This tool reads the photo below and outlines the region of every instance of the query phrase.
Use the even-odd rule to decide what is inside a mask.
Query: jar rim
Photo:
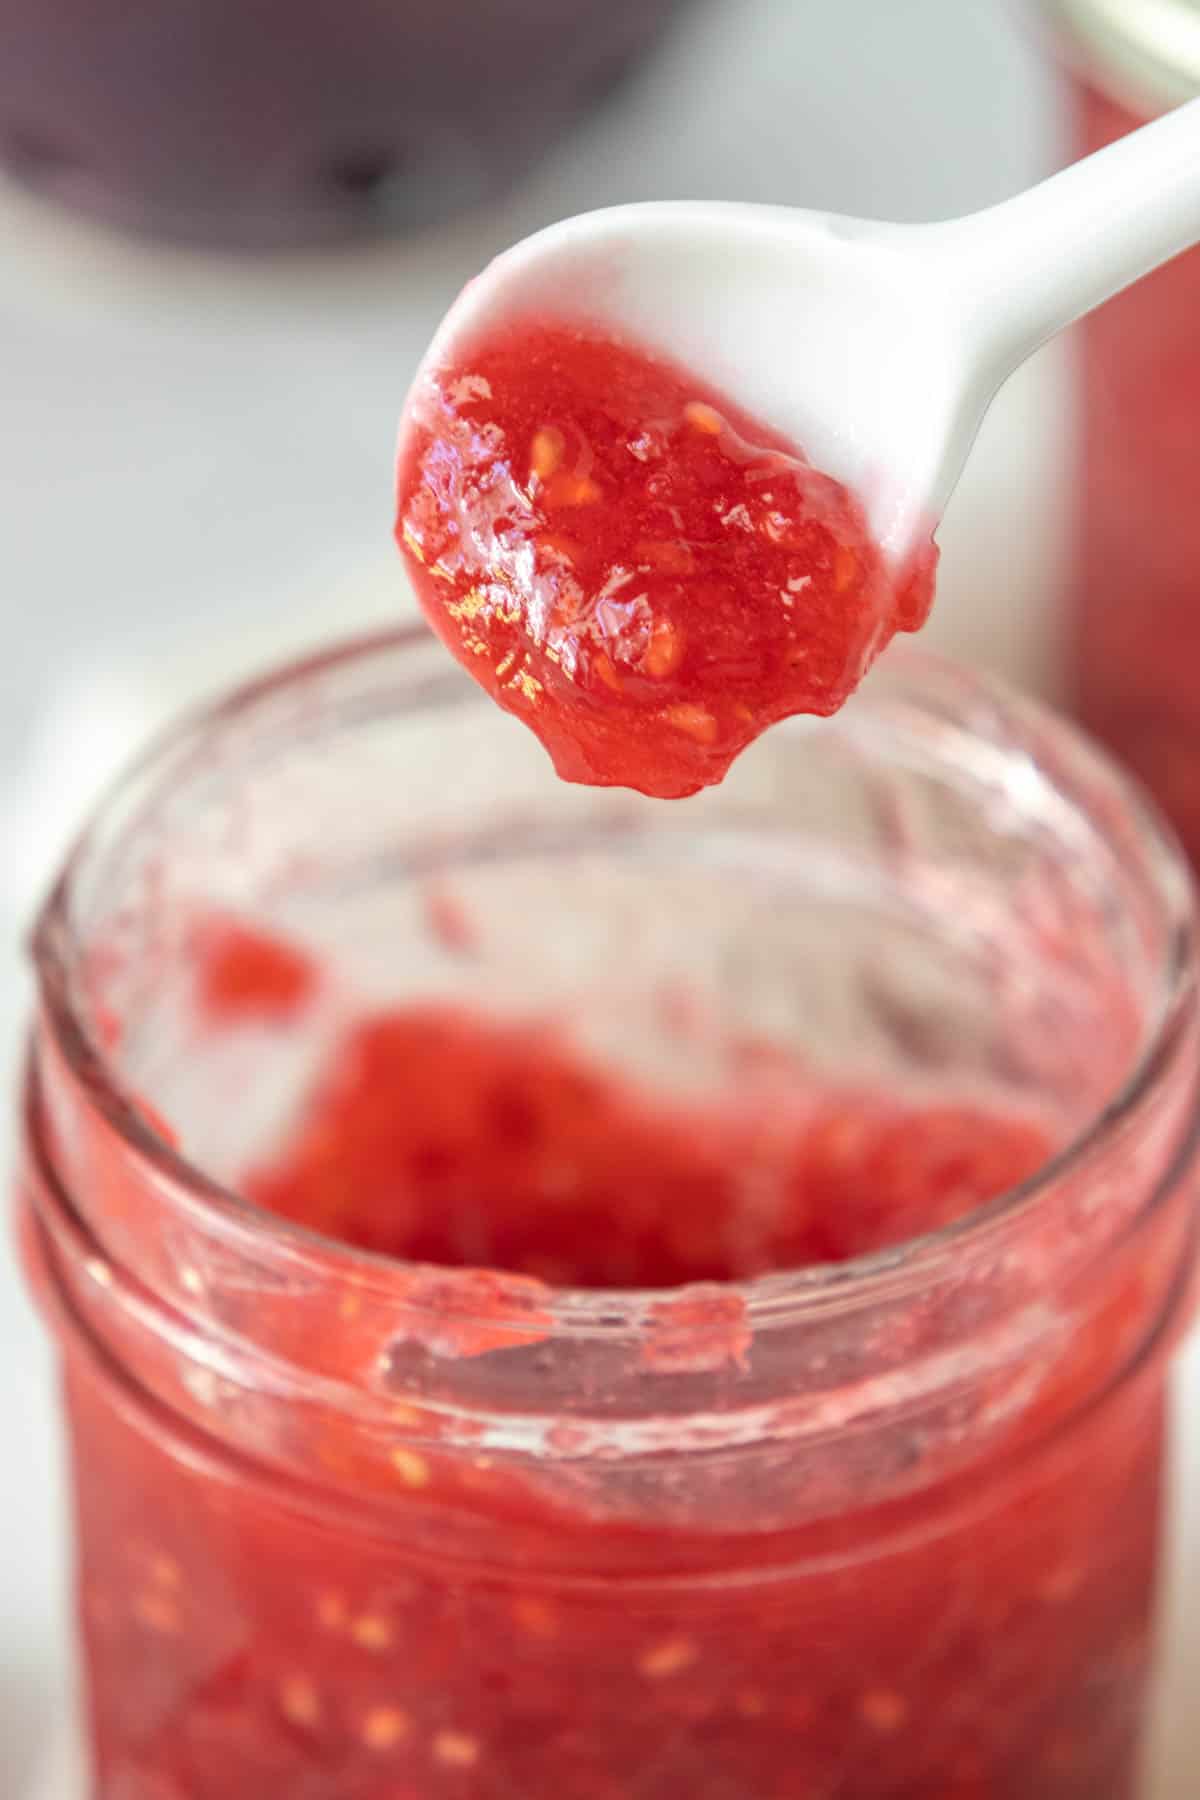
[[[1053,24],[1070,40],[1068,50],[1085,76],[1098,76],[1115,96],[1147,113],[1169,109],[1200,93],[1200,6],[1193,0],[1078,0],[1046,0]]]
[[[1000,699],[1076,750],[1116,790],[1134,821],[1163,917],[1165,950],[1137,1054],[1119,1090],[1050,1159],[1020,1183],[938,1229],[846,1261],[775,1271],[744,1280],[659,1289],[575,1288],[491,1270],[433,1269],[464,1291],[446,1311],[470,1317],[471,1276],[499,1278],[487,1296],[490,1318],[510,1308],[513,1321],[536,1304],[538,1320],[558,1334],[588,1336],[625,1330],[655,1307],[698,1291],[731,1299],[747,1327],[757,1331],[832,1307],[861,1307],[935,1280],[950,1258],[983,1248],[1036,1205],[1039,1196],[1077,1173],[1118,1136],[1169,1067],[1188,1025],[1197,982],[1197,931],[1190,874],[1170,828],[1134,781],[1091,747],[1069,723],[993,680],[936,656],[895,645],[887,661],[952,694]],[[364,1291],[388,1292],[396,1281],[433,1268],[346,1243],[262,1208],[176,1149],[147,1120],[117,1072],[90,1016],[79,974],[72,925],[72,899],[100,827],[126,790],[209,729],[229,723],[294,683],[339,671],[388,653],[417,654],[436,643],[424,626],[415,624],[361,635],[273,668],[188,711],[149,743],[100,795],[35,920],[30,942],[43,1023],[73,1082],[125,1150],[184,1212],[248,1246],[252,1242],[296,1268],[333,1269]],[[871,708],[869,682],[853,704],[860,717]]]

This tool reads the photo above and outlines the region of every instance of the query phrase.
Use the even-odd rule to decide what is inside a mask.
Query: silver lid
[[[1200,0],[1048,0],[1050,11],[1082,53],[1087,71],[1119,98],[1152,115],[1200,94]]]

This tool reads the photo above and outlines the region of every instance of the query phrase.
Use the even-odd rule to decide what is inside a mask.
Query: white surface
[[[619,201],[704,196],[911,218],[951,216],[1015,193],[1048,166],[1053,125],[1037,54],[1003,0],[702,0],[668,52],[611,111],[581,132],[507,207],[413,244],[340,258],[279,258],[251,264],[132,250],[0,194],[0,362],[5,415],[0,445],[4,655],[0,663],[0,1078],[13,1076],[26,989],[18,934],[63,842],[104,776],[146,732],[181,703],[244,670],[329,635],[388,619],[405,601],[390,540],[390,469],[396,409],[430,333],[456,288],[505,243],[565,213]],[[943,577],[931,640],[1042,687],[1053,659],[1052,612],[1063,444],[1061,360],[1041,356],[1013,381],[990,416],[943,533]],[[0,1271],[0,1783],[4,1800],[23,1800],[63,1710],[69,1670],[64,1505],[50,1357],[6,1253]],[[1175,1654],[1162,1739],[1177,1769],[1200,1740],[1188,1717],[1189,1666]],[[1183,1631],[1198,1552],[1189,1534],[1169,1596]],[[67,1776],[43,1775],[43,1800],[77,1800]],[[1183,1775],[1154,1800],[1196,1800]]]

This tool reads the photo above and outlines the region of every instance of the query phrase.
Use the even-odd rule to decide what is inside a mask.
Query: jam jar
[[[778,726],[714,790],[680,807],[552,782],[539,748],[418,630],[357,642],[265,678],[179,724],[106,797],[71,855],[35,929],[38,996],[25,1081],[18,1214],[25,1264],[61,1354],[93,1800],[679,1800],[1132,1800],[1152,1671],[1167,1368],[1189,1305],[1196,1220],[1197,996],[1192,892],[1182,858],[1140,793],[1069,727],[975,675],[893,651],[836,720]]]
[[[1067,682],[1082,721],[1134,769],[1171,817],[1193,861],[1200,859],[1200,581],[1200,451],[1195,424],[1200,402],[1200,250],[1191,250],[1110,301],[1078,326],[1079,479],[1067,642]],[[1067,77],[1073,154],[1097,150],[1161,112],[1200,93],[1200,4],[1184,0],[1054,0],[1055,39]]]

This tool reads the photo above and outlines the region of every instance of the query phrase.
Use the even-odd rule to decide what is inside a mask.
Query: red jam
[[[1083,721],[1130,765],[1169,815],[1194,863],[1200,866],[1200,611],[1200,510],[1197,504],[1197,410],[1200,405],[1200,250],[1192,250],[1132,285],[1080,324],[1081,411],[1078,538],[1073,576],[1072,675]],[[1079,154],[1093,152],[1146,122],[1093,87],[1078,87],[1076,133]]]
[[[194,951],[197,980],[197,1006],[201,1016],[210,1026],[233,1022],[241,1018],[257,1018],[270,1022],[283,1022],[302,1011],[318,986],[317,973],[310,959],[290,944],[227,918],[206,920],[196,927]]]
[[[1150,1634],[1162,1417],[1156,1369],[1089,1404],[1144,1334],[1178,1253],[1174,1212],[1158,1214],[1168,1234],[1060,1287],[1035,1274],[1036,1313],[1061,1318],[1046,1356],[1022,1345],[976,1377],[973,1336],[946,1352],[943,1333],[982,1328],[990,1289],[1013,1275],[1004,1258],[897,1311],[881,1295],[868,1321],[821,1321],[816,1389],[795,1390],[795,1351],[753,1333],[740,1292],[715,1282],[877,1250],[957,1218],[1042,1165],[1056,1145],[1044,1124],[965,1096],[918,1097],[835,1083],[757,1040],[725,1044],[728,1083],[714,1091],[673,1092],[615,1073],[562,1025],[485,1019],[443,1002],[358,1011],[342,997],[333,1038],[279,1143],[243,1184],[258,1202],[315,1231],[292,1275],[273,1283],[240,1258],[241,1229],[209,1241],[183,1218],[162,1228],[163,1193],[120,1154],[105,1120],[70,1101],[54,1056],[42,1066],[53,1121],[117,1243],[133,1244],[174,1296],[166,1329],[142,1333],[146,1296],[95,1259],[53,1276],[126,1373],[74,1338],[68,1377],[97,1800],[804,1800],[1131,1800]],[[293,945],[214,916],[188,935],[200,1036],[306,1032],[333,979]],[[587,1425],[604,1426],[615,1368],[601,1342],[563,1370],[550,1282],[665,1286],[645,1301],[634,1374],[664,1458],[591,1457]],[[830,1409],[816,1441],[775,1438],[709,1454],[657,1410],[693,1393],[701,1433],[730,1395],[750,1410],[784,1357],[789,1407]],[[450,893],[430,897],[429,931],[442,946],[470,953],[476,927]],[[385,1292],[351,1286],[333,1239],[392,1256]],[[935,1411],[917,1389],[900,1405],[894,1380],[932,1344]],[[1086,1205],[1021,1253],[1040,1272],[1059,1266],[1053,1231],[1087,1229]],[[683,1035],[710,1029],[672,992],[663,1015]],[[524,1453],[539,1416],[551,1426],[550,1456]],[[29,1237],[34,1264],[59,1255],[36,1227]],[[1088,1399],[1061,1442],[1048,1425]],[[250,1337],[262,1367],[233,1352]]]
[[[426,615],[450,649],[498,702],[533,727],[566,780],[631,787],[659,797],[682,797],[721,780],[735,757],[768,726],[795,713],[831,714],[841,706],[896,631],[916,631],[929,612],[935,556],[932,546],[899,580],[874,542],[860,504],[844,486],[813,467],[794,446],[683,369],[581,327],[526,322],[511,324],[426,380],[410,404],[399,461],[397,535]]]
[[[401,1008],[365,1019],[351,1030],[306,1102],[298,1130],[277,1161],[247,1177],[246,1188],[262,1205],[340,1240],[402,1258],[458,1267],[490,1267],[572,1286],[651,1287],[737,1279],[870,1252],[948,1223],[1033,1173],[1050,1154],[1045,1128],[967,1103],[918,1104],[871,1093],[822,1089],[784,1057],[728,1092],[681,1100],[634,1085],[573,1050],[566,1035],[547,1022],[489,1023],[464,1011],[430,1006]]]

